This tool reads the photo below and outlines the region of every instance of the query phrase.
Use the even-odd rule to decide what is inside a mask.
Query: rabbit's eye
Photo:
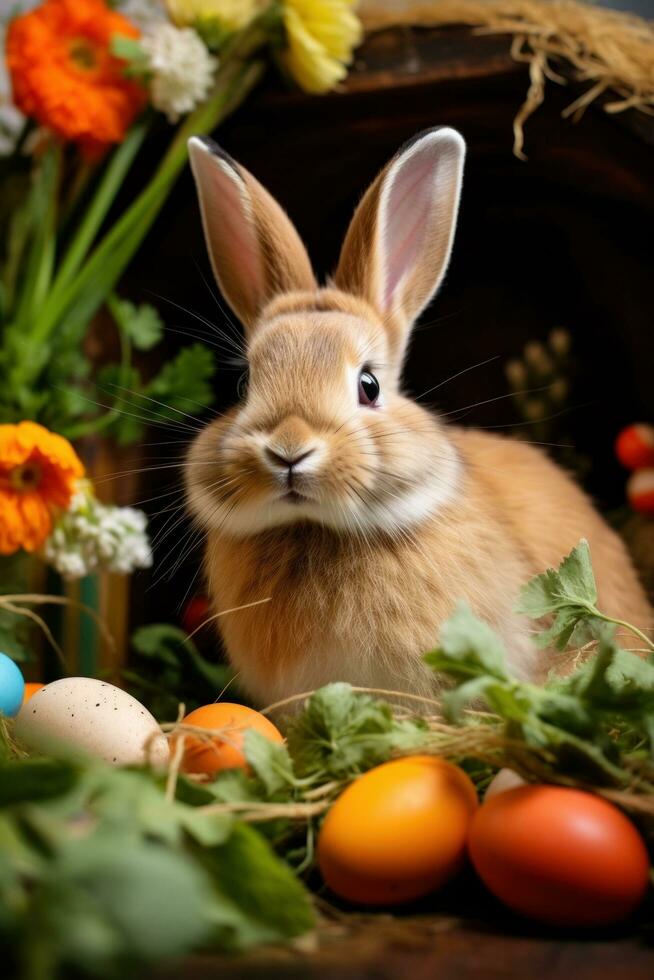
[[[359,400],[359,404],[364,405],[371,406],[375,405],[380,394],[380,386],[376,377],[370,371],[363,369],[359,377],[359,384],[358,388]]]

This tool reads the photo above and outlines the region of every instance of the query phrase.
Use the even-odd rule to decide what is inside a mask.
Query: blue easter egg
[[[11,717],[15,716],[21,708],[23,700],[25,684],[21,671],[13,660],[5,654],[0,653],[0,716]]]

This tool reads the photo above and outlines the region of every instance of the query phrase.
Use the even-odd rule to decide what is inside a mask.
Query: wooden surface
[[[157,974],[156,980],[263,980],[433,980],[614,980],[651,980],[654,975],[654,950],[643,939],[619,935],[582,937],[531,934],[527,932],[503,932],[479,923],[468,923],[445,916],[397,921],[381,915],[363,925],[334,927],[323,936],[319,949],[313,951],[263,950],[238,957],[196,956]]]

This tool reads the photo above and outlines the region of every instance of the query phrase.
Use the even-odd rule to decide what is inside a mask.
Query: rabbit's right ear
[[[440,127],[421,133],[397,153],[372,184],[358,206],[345,239],[334,281],[338,288],[365,298],[382,317],[389,333],[392,349],[397,359],[402,359],[412,324],[434,295],[445,273],[451,252],[458,209],[465,150],[465,143],[459,133],[449,127]]]
[[[252,175],[210,140],[193,137],[188,142],[190,161],[197,188],[206,242],[213,270],[223,295],[248,330],[253,327],[265,305],[280,293],[296,290],[312,290],[317,288],[308,255],[291,221],[274,199]]]

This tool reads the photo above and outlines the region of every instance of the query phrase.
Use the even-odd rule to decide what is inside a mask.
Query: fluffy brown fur
[[[437,288],[447,263],[458,202],[463,143],[451,130],[422,135],[384,170],[355,214],[332,289],[306,288],[305,260],[300,283],[287,257],[297,254],[299,239],[279,207],[231,160],[228,165],[200,143],[191,148],[209,246],[222,291],[246,324],[250,383],[245,400],[202,432],[191,448],[186,471],[189,506],[207,532],[206,568],[215,612],[269,597],[271,602],[219,619],[228,653],[243,685],[257,702],[267,703],[339,678],[360,685],[429,693],[434,683],[421,655],[436,644],[441,623],[462,598],[504,638],[513,671],[524,677],[541,678],[551,664],[551,656],[532,651],[529,624],[513,612],[517,592],[529,577],[557,563],[583,536],[590,541],[603,609],[648,628],[652,615],[623,545],[572,481],[537,449],[510,440],[450,427],[402,394],[398,380],[412,322]],[[363,368],[375,373],[383,393],[376,405],[361,404],[357,386]]]

